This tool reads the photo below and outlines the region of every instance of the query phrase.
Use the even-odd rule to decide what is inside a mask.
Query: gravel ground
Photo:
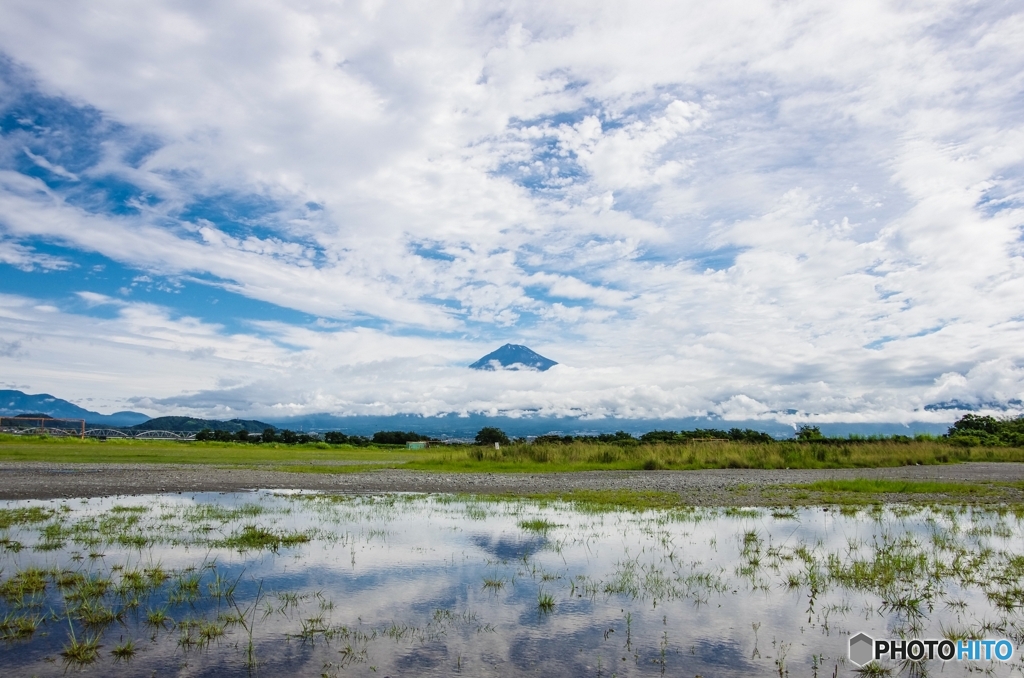
[[[0,464],[0,500],[69,498],[178,492],[240,491],[258,489],[300,489],[343,493],[424,492],[431,493],[524,494],[558,492],[577,489],[655,490],[679,493],[682,502],[697,505],[763,505],[787,503],[789,491],[781,486],[820,480],[861,478],[1006,483],[1024,481],[1024,463],[977,463],[873,469],[761,470],[730,469],[693,471],[607,471],[537,474],[441,473],[385,469],[379,471],[341,474],[291,473],[271,470],[223,468],[199,465],[99,464],[64,464],[20,462]],[[1001,490],[988,501],[1024,501],[1024,486]],[[909,497],[885,495],[884,501],[901,501]],[[927,496],[915,495],[913,499],[928,500]]]

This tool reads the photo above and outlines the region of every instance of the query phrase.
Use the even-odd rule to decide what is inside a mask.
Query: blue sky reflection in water
[[[316,497],[258,493],[5,503],[4,510],[36,506],[58,509],[39,522],[10,525],[3,533],[0,616],[6,638],[0,662],[4,675],[63,676],[70,627],[79,641],[99,635],[97,661],[80,667],[83,675],[148,675],[173,671],[181,675],[366,675],[625,676],[658,675],[815,675],[850,674],[854,667],[845,661],[847,636],[862,630],[876,637],[966,635],[1009,638],[1019,647],[1024,627],[1018,571],[1024,562],[1024,523],[1012,513],[887,507],[841,513],[814,508],[794,512],[724,509],[642,513],[577,511],[563,504],[479,501],[442,496]],[[222,544],[248,530],[311,537],[298,546],[240,552]],[[930,662],[928,669],[954,675],[978,668],[1007,676],[1024,668],[1017,655],[1011,664]],[[45,592],[18,598],[12,582],[27,581],[34,566],[44,569]],[[135,656],[113,668],[112,649],[134,638]],[[36,632],[14,639],[17,618],[39,619]],[[158,585],[130,587],[157,569],[167,575]],[[107,579],[106,591],[90,599],[87,587]],[[127,546],[140,534],[153,540],[142,548]],[[117,618],[104,624],[94,621],[104,608]],[[168,618],[154,625],[146,617],[162,610]]]

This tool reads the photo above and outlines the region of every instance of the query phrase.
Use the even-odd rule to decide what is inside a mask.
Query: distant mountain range
[[[146,422],[130,427],[135,431],[159,430],[196,432],[206,429],[233,432],[244,430],[254,434],[262,433],[266,428],[278,429],[273,425],[257,420],[234,419],[226,421],[216,420],[210,420],[181,416],[167,416],[150,419]]]
[[[929,411],[956,410],[954,411],[976,411],[985,409],[1006,411],[1013,410],[1019,410],[1024,403],[1019,399],[1011,399],[1005,402],[991,401],[976,403],[961,402],[958,398],[952,400],[929,404],[924,407],[924,410]]]
[[[120,411],[109,415],[105,415],[85,409],[65,400],[46,394],[31,395],[17,390],[0,390],[0,416],[13,416],[26,413],[44,413],[52,417],[59,418],[84,419],[88,424],[99,424],[109,426],[133,426],[150,420],[149,416],[138,412],[128,411]]]
[[[543,356],[523,345],[517,345],[509,343],[486,355],[469,366],[471,369],[488,370],[507,369],[511,370],[530,369],[541,371],[546,371],[558,363]]]
[[[0,390],[0,415],[9,416],[41,414],[55,418],[84,419],[89,426],[124,428],[138,431],[161,430],[197,432],[205,428],[235,432],[245,429],[252,433],[260,433],[267,428],[278,428],[270,424],[256,420],[234,419],[228,421],[210,420],[181,416],[169,416],[153,418],[139,412],[121,411],[108,416],[82,408],[67,401],[48,394],[31,395],[17,390]]]
[[[747,428],[768,433],[778,438],[790,438],[796,429],[792,426],[775,421],[756,420],[726,421],[716,417],[698,417],[663,419],[587,419],[580,417],[526,416],[513,417],[476,414],[462,415],[453,413],[436,416],[425,416],[412,414],[343,416],[321,413],[270,419],[277,428],[298,431],[340,431],[350,435],[370,435],[378,431],[413,431],[428,436],[472,439],[482,427],[498,427],[511,437],[549,434],[570,435],[594,435],[622,430],[637,436],[653,430],[692,430],[698,428]],[[893,423],[827,423],[817,424],[823,433],[830,436],[863,435],[911,435],[922,433],[938,435],[946,433],[950,423],[911,422],[907,424]]]
[[[105,415],[90,411],[48,394],[30,395],[14,390],[0,390],[0,416],[14,416],[19,414],[40,413],[59,418],[85,419],[89,426],[131,428],[137,431],[151,430],[198,431],[204,428],[236,432],[244,428],[251,433],[261,433],[265,428],[288,429],[299,431],[341,431],[350,435],[370,435],[378,431],[413,430],[423,434],[443,437],[472,438],[481,427],[490,426],[501,428],[512,437],[551,433],[582,435],[613,432],[621,430],[637,435],[654,430],[685,430],[697,428],[750,428],[784,438],[792,435],[794,427],[775,421],[725,421],[712,417],[696,417],[676,419],[587,419],[576,417],[523,416],[519,417],[490,416],[477,413],[465,415],[453,413],[429,417],[410,414],[383,416],[341,416],[327,413],[271,418],[270,422],[240,419],[223,421],[171,416],[152,419],[141,413],[128,411]],[[838,423],[818,425],[825,435],[881,435],[927,433],[944,434],[950,423]],[[505,348],[522,348],[543,361],[554,363],[522,346],[508,345],[484,358],[488,360]],[[521,364],[523,354],[516,352],[517,359],[508,365]],[[494,358],[501,367],[507,367],[498,357]]]

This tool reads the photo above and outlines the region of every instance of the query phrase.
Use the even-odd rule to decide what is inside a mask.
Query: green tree
[[[265,428],[261,436],[263,443],[272,443],[276,441],[275,429],[271,428]]]
[[[424,436],[412,431],[407,432],[399,431],[378,431],[373,434],[372,439],[372,443],[379,444],[404,445],[406,442],[426,440],[428,436]]]
[[[249,442],[249,432],[243,428],[242,430],[238,431],[235,435],[238,441],[245,443]]]
[[[737,441],[741,441],[753,443],[770,443],[776,441],[770,434],[750,429],[745,429],[731,428],[728,433],[731,439]]]
[[[979,433],[984,433],[994,435],[999,435],[1002,423],[991,416],[980,416],[972,414],[966,414],[954,423],[947,433],[951,436],[959,434],[977,435]]]
[[[954,423],[947,432],[949,440],[957,444],[969,446],[979,445],[988,446],[1024,446],[1024,417],[998,419],[991,416],[966,414]]]
[[[640,438],[641,441],[646,443],[661,442],[675,442],[679,440],[679,436],[674,431],[660,430],[655,430],[643,434]]]
[[[613,434],[599,434],[597,437],[600,442],[636,442],[636,439],[632,435],[627,432],[620,430]]]
[[[483,427],[478,433],[475,438],[476,443],[484,445],[493,445],[494,443],[509,444],[509,438],[501,429],[494,427]]]
[[[817,426],[802,425],[798,430],[796,434],[796,439],[800,441],[808,441],[823,440],[825,437]]]

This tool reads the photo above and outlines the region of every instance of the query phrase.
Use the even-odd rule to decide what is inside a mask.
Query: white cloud
[[[132,367],[169,380],[108,382],[109,397],[198,395],[206,408],[230,398],[233,408],[348,411],[528,410],[671,416],[709,411],[729,417],[774,417],[789,409],[848,419],[940,416],[920,409],[932,402],[1004,403],[1020,397],[1021,335],[1019,300],[1024,298],[1024,125],[1019,99],[1024,73],[1024,14],[1012,7],[926,0],[916,3],[751,2],[630,4],[618,1],[465,5],[461,3],[222,3],[184,7],[170,3],[44,3],[10,0],[0,23],[0,50],[24,66],[46,92],[96,109],[111,122],[158,140],[158,150],[136,164],[114,134],[89,168],[13,137],[2,152],[81,185],[108,175],[130,182],[160,200],[136,202],[134,215],[105,213],[13,168],[0,173],[0,261],[27,270],[68,268],[70,261],[35,252],[28,243],[47,241],[105,256],[154,276],[194,279],[322,319],[324,332],[266,324],[245,335],[153,305],[79,297],[117,309],[116,320],[89,319],[85,334],[162,356]],[[458,369],[508,338],[548,348],[563,366],[542,375],[468,374]],[[228,200],[255,195],[275,206],[249,230],[181,214],[195,200]],[[18,380],[31,382],[35,347],[12,331],[3,341],[21,343]],[[207,370],[193,381],[164,367],[183,362]],[[62,334],[61,321],[32,319],[33,332]],[[302,389],[280,384],[281,367],[301,373]]]
[[[24,153],[37,165],[57,175],[77,182],[79,179],[75,174],[58,165],[49,162],[46,158],[33,154],[29,149],[25,148]]]
[[[319,412],[384,415],[405,412],[432,415],[447,412],[494,412],[516,416],[534,412],[550,415],[605,417],[681,417],[714,414],[727,420],[760,419],[831,421],[945,421],[948,411],[923,411],[924,404],[956,402],[988,408],[1024,396],[1024,372],[1006,361],[985,363],[965,374],[949,373],[930,379],[922,376],[900,388],[874,382],[841,388],[818,378],[829,373],[828,366],[795,355],[787,368],[761,362],[762,355],[730,355],[733,342],[728,336],[707,336],[674,356],[657,357],[648,362],[603,366],[573,364],[576,359],[593,359],[593,354],[571,356],[556,344],[537,348],[566,362],[546,371],[476,371],[465,368],[479,350],[474,342],[393,336],[371,329],[315,331],[278,323],[261,323],[258,333],[225,333],[223,328],[191,318],[174,318],[163,308],[83,294],[94,303],[113,304],[119,311],[110,321],[35,306],[29,298],[0,296],[6,376],[72,399],[95,398],[96,407],[142,409],[153,414],[184,413],[229,417],[245,414],[267,417]],[[730,359],[749,375],[742,385],[721,380],[720,364]],[[782,412],[791,403],[817,406],[792,416]]]
[[[33,248],[5,239],[0,239],[0,263],[10,265],[20,270],[28,272],[36,270],[50,271],[67,269],[74,265],[70,261],[64,258],[37,252]]]

